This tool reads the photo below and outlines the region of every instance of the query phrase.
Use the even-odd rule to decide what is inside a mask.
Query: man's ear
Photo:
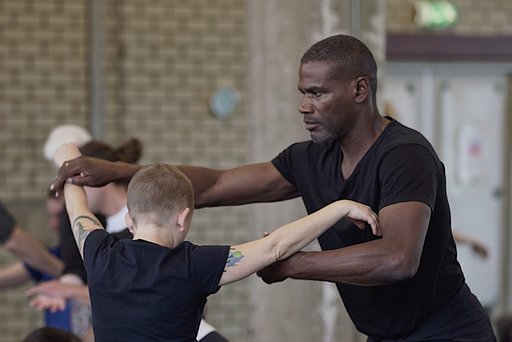
[[[177,221],[176,224],[179,231],[180,232],[186,232],[186,229],[189,222],[189,216],[191,212],[190,208],[186,207],[188,208],[183,208],[179,210],[177,217]]]
[[[369,95],[370,90],[369,79],[365,76],[360,76],[355,79],[355,99],[356,103],[362,103],[366,101]]]
[[[125,221],[129,230],[132,235],[134,235],[135,231],[135,229],[133,221],[129,214],[129,212],[128,211],[125,215]]]

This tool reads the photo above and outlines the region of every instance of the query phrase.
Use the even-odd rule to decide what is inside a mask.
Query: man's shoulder
[[[420,132],[414,129],[401,124],[397,121],[392,121],[383,133],[383,139],[379,139],[378,149],[380,154],[383,156],[388,152],[402,148],[427,150],[437,160],[437,155],[433,147],[426,137]]]
[[[400,144],[415,143],[431,145],[426,137],[419,131],[410,127],[406,126],[395,120],[390,122],[388,128],[384,131],[386,135],[386,140],[396,144]]]
[[[321,159],[332,154],[337,155],[339,152],[339,142],[335,140],[323,143],[317,143],[310,140],[308,141],[302,141],[294,143],[290,145],[286,148],[275,158],[273,162],[279,159],[289,159],[309,163],[316,159]]]

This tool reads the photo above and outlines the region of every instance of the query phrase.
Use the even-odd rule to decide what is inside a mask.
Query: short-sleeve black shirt
[[[444,168],[432,147],[420,133],[392,120],[358,164],[348,179],[343,179],[341,172],[342,153],[338,141],[318,144],[309,141],[293,144],[272,161],[285,179],[295,186],[304,201],[307,211],[311,213],[336,200],[349,199],[369,205],[376,212],[391,204],[409,201],[419,201],[428,205],[432,211],[418,271],[412,279],[384,286],[360,286],[338,283],[337,287],[349,314],[358,329],[369,336],[394,337],[405,336],[415,330],[421,322],[455,295],[465,280],[456,257],[456,250],[451,232],[450,213],[446,193],[446,184]],[[360,231],[349,220],[343,219],[317,239],[324,251],[366,242],[375,239],[370,229]]]
[[[185,241],[172,249],[142,240],[119,239],[102,230],[94,230],[86,239],[84,247],[84,265],[86,269],[89,283],[94,331],[96,341],[195,341],[196,336],[207,296],[218,291],[218,285],[224,269],[230,246],[197,246]]]

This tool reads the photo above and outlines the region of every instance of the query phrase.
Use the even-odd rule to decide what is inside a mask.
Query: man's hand
[[[51,191],[55,192],[56,196],[61,193],[65,183],[67,182],[78,185],[83,186],[101,187],[117,179],[112,175],[116,174],[112,171],[116,168],[116,163],[111,162],[95,158],[80,156],[80,157],[64,162],[60,168],[57,176],[50,187]]]
[[[258,277],[260,277],[265,283],[270,284],[283,281],[287,279],[286,273],[285,271],[287,266],[286,265],[288,259],[276,262],[264,268],[256,273]]]
[[[256,273],[258,277],[260,277],[265,283],[270,284],[277,282],[285,281],[287,277],[280,273],[283,271],[279,269],[280,265],[286,260],[283,261],[279,261],[264,268]],[[263,237],[267,237],[270,233],[266,231],[263,233]]]

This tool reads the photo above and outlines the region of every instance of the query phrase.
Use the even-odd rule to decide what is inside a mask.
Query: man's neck
[[[344,138],[340,143],[340,148],[343,155],[343,159],[341,169],[342,174],[345,179],[349,177],[359,162],[383,132],[389,122],[389,120],[381,116],[378,113],[373,115],[375,119],[367,122],[363,122],[358,126],[354,128],[350,135]]]

